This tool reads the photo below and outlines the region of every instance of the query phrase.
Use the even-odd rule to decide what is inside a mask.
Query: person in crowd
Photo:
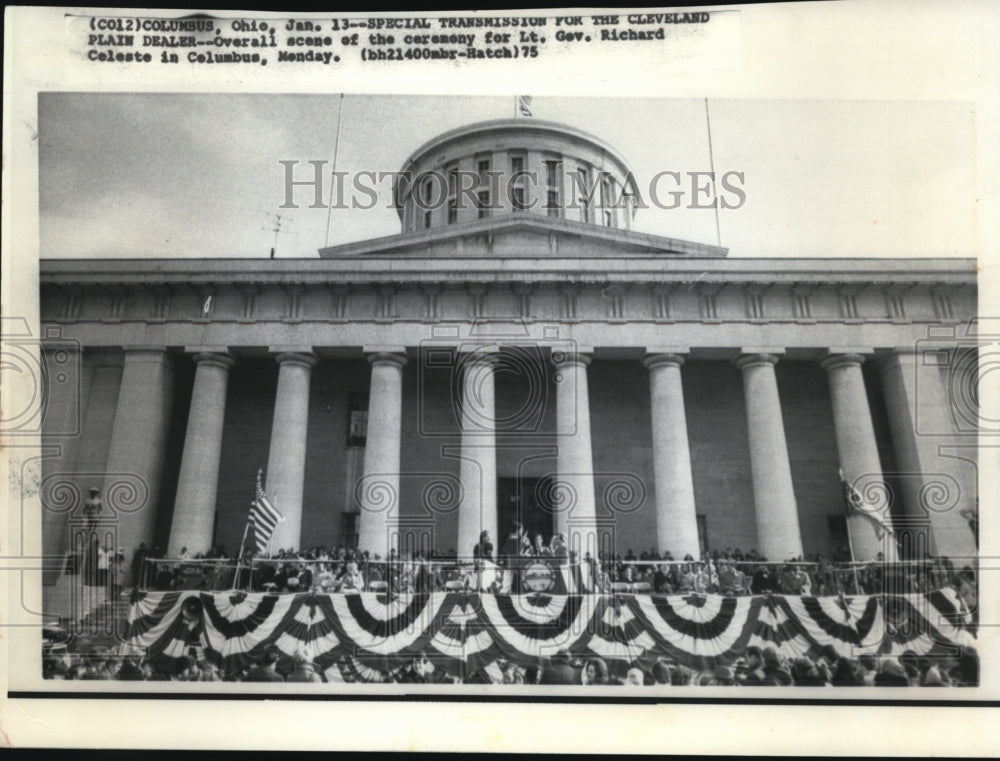
[[[568,549],[565,535],[561,533],[556,533],[552,538],[550,542],[550,548],[552,557],[559,563],[565,563],[568,559]]]
[[[533,547],[529,536],[527,532],[522,532],[520,539],[519,553],[521,557],[531,557],[534,553]]]
[[[838,657],[834,665],[830,683],[835,686],[864,686],[863,676],[860,666],[849,659],[845,657]]]
[[[198,663],[199,671],[198,681],[205,682],[216,682],[223,681],[218,666],[212,661],[206,658]]]
[[[688,562],[681,565],[678,572],[679,578],[678,592],[682,594],[689,594],[695,591],[696,583],[696,573],[693,563]]]
[[[183,655],[177,661],[173,681],[182,681],[187,682],[194,681],[198,681],[200,674],[195,658],[189,655]]]
[[[607,664],[602,658],[591,658],[585,662],[580,672],[580,683],[583,685],[607,685],[609,682],[609,672]]]
[[[300,590],[308,590],[312,588],[314,576],[313,567],[311,563],[297,563],[298,586]]]
[[[803,566],[798,565],[793,567],[792,580],[793,587],[796,591],[792,594],[807,596],[811,595],[811,581]]]
[[[131,580],[132,584],[140,587],[144,587],[148,584],[148,580],[145,575],[146,561],[149,556],[149,551],[144,542],[141,542],[135,551],[131,563]]]
[[[695,565],[694,576],[693,591],[697,594],[708,594],[711,588],[711,576],[707,569],[707,563],[699,563]]]
[[[364,590],[364,578],[360,572],[356,562],[350,561],[346,565],[344,574],[340,578],[336,586],[336,591],[344,593],[359,593]]]
[[[767,565],[760,565],[754,574],[751,583],[751,592],[756,595],[774,593],[777,589],[777,582]]]
[[[623,684],[629,687],[640,687],[645,685],[645,676],[643,671],[637,667],[632,667],[627,672]]]
[[[261,660],[259,664],[251,668],[242,681],[251,682],[285,682],[284,678],[277,672],[276,665],[280,657],[280,650],[273,644],[265,647]]]
[[[950,669],[948,674],[952,682],[962,686],[978,686],[980,677],[980,661],[978,653],[973,647],[963,647],[959,652],[955,666]]]
[[[543,669],[539,683],[545,685],[571,685],[580,684],[581,680],[576,671],[570,663],[568,651],[561,650],[552,656],[549,663]]]
[[[783,659],[779,655],[777,651],[774,647],[768,646],[762,650],[763,663],[764,685],[777,686],[788,686],[792,684],[792,678]]]
[[[905,670],[897,658],[886,658],[882,663],[880,668],[874,679],[874,686],[906,687],[910,685],[910,681],[906,674]]]
[[[652,590],[657,593],[670,594],[674,591],[670,581],[669,567],[665,564],[661,563],[655,567],[653,578],[651,586]]]
[[[671,675],[669,665],[662,660],[658,660],[654,665],[651,673],[653,680],[654,686],[671,686]]]
[[[552,554],[550,548],[545,543],[543,535],[539,532],[536,532],[534,540],[534,555],[541,557],[550,555]]]
[[[975,580],[975,574],[970,566],[966,565],[958,575],[955,587],[956,594],[962,606],[962,611],[974,625],[978,625],[978,598]]]
[[[127,656],[122,659],[121,664],[115,676],[115,679],[129,681],[143,681],[146,677],[140,665],[138,656]]]
[[[306,653],[299,651],[293,656],[293,669],[288,675],[285,680],[287,682],[302,683],[316,683],[322,681],[312,661]]]
[[[793,660],[791,664],[790,671],[792,679],[792,684],[796,686],[822,686],[827,682],[821,676],[815,664],[805,657],[798,657]]]
[[[624,571],[621,580],[623,583],[632,584],[636,581],[636,567],[630,563],[624,567]]]
[[[719,664],[714,669],[709,684],[713,686],[734,686],[736,683],[734,670],[730,665]]]
[[[494,548],[489,531],[484,529],[480,534],[478,543],[473,548],[473,557],[478,560],[493,561],[493,556]]]
[[[330,593],[334,591],[336,585],[335,578],[329,563],[321,563],[319,567],[319,571],[316,575],[315,580],[315,591],[322,593]]]
[[[413,593],[415,589],[415,585],[416,579],[415,575],[416,569],[412,560],[406,560],[400,566],[400,571],[398,579],[394,587],[395,591],[399,593]]]

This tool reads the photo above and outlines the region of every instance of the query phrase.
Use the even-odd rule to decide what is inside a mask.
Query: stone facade
[[[976,339],[967,332],[977,310],[975,262],[965,259],[728,259],[725,249],[632,232],[626,205],[611,226],[511,208],[468,219],[431,216],[431,226],[418,225],[410,187],[396,187],[403,234],[323,250],[316,260],[48,260],[41,263],[41,319],[52,346],[76,350],[79,397],[49,399],[48,441],[67,444],[45,463],[45,479],[103,487],[127,555],[142,541],[170,553],[239,546],[258,468],[266,470],[266,491],[287,519],[274,539],[275,547],[354,543],[375,552],[430,544],[466,554],[484,527],[502,541],[516,496],[526,519],[545,534],[562,530],[581,551],[667,548],[677,556],[703,549],[757,548],[774,559],[833,550],[846,512],[838,469],[864,493],[885,497],[894,523],[920,532],[931,552],[971,556],[976,544],[961,511],[976,508],[976,457],[966,388]],[[628,185],[628,166],[611,149],[576,130],[518,120],[451,132],[414,153],[407,167],[447,166],[489,151],[495,165],[510,166],[510,154],[586,156],[591,167],[610,166],[619,185]],[[857,557],[897,552],[869,517],[854,513],[846,524]],[[66,550],[66,514],[45,513],[45,551]],[[117,482],[140,481],[137,504],[115,504]],[[73,443],[59,439],[76,404],[83,435]]]

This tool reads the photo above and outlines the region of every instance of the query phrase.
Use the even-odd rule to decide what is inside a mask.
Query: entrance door
[[[515,478],[499,478],[497,486],[498,510],[498,535],[496,539],[497,550],[501,548],[512,530],[512,523],[516,520],[522,525],[533,542],[536,534],[541,533],[547,546],[554,531],[554,515],[550,500],[552,490],[547,487],[547,479],[525,477]]]

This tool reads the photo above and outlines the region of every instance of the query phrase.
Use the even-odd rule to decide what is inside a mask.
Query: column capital
[[[198,351],[193,358],[196,365],[213,365],[229,370],[236,362],[235,357],[227,351]]]
[[[558,349],[553,349],[551,357],[552,362],[558,367],[569,365],[581,365],[585,367],[591,365],[592,357],[590,351],[569,351]]]
[[[684,364],[686,357],[683,353],[665,352],[663,353],[647,354],[642,361],[645,366],[649,369],[661,366],[674,366],[679,367]]]
[[[736,367],[742,370],[747,368],[768,365],[772,366],[778,364],[779,358],[776,354],[770,353],[745,353],[733,360]]]
[[[282,351],[276,355],[275,360],[279,365],[292,364],[297,364],[310,368],[315,367],[318,362],[317,358],[311,352],[297,351]]]
[[[372,366],[387,365],[393,365],[402,368],[408,363],[408,358],[405,353],[390,351],[375,351],[367,354],[368,361]]]
[[[860,367],[866,359],[864,355],[857,353],[835,353],[821,360],[819,364],[823,368],[829,371],[841,367],[853,366]]]

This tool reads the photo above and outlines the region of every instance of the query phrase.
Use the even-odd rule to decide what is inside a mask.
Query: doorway
[[[547,546],[555,530],[555,517],[551,502],[552,490],[550,486],[552,477],[500,477],[497,484],[498,520],[496,537],[498,548],[502,546],[511,532],[513,522],[517,521],[523,526],[532,542],[536,534],[541,533]]]

